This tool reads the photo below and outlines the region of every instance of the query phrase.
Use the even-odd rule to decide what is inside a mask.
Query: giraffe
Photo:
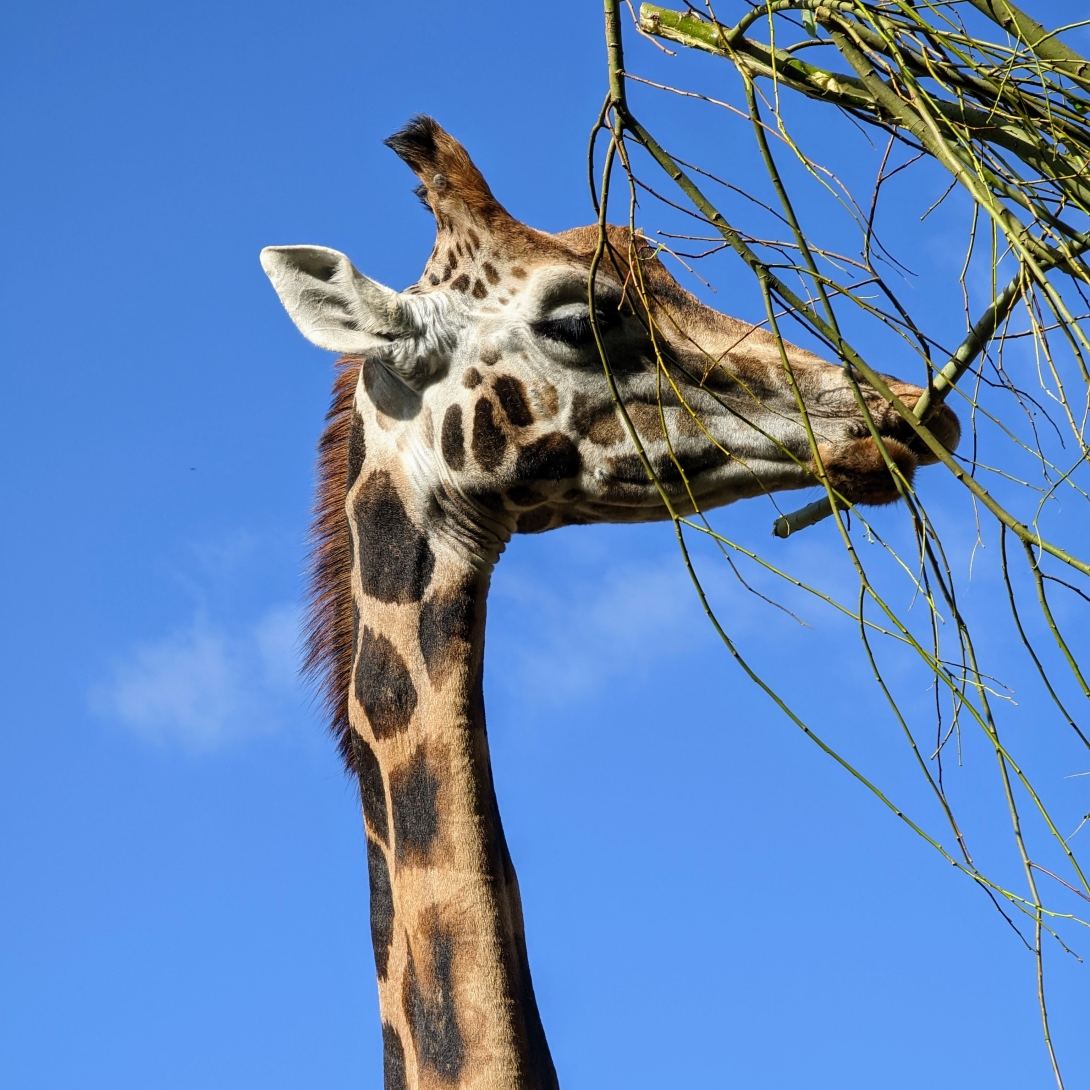
[[[261,262],[290,317],[311,343],[341,355],[327,427],[320,443],[307,666],[320,679],[342,755],[360,785],[370,884],[370,927],[377,973],[386,1089],[544,1090],[559,1085],[532,987],[517,880],[501,826],[489,759],[483,696],[485,613],[491,571],[511,536],[575,524],[667,519],[665,496],[682,513],[815,483],[811,450],[776,341],[769,332],[707,308],[676,283],[642,238],[608,227],[609,256],[594,281],[597,321],[621,398],[660,483],[654,486],[615,406],[601,366],[587,301],[590,261],[599,237],[597,225],[548,235],[516,221],[499,203],[461,145],[430,118],[418,117],[385,142],[421,179],[417,192],[436,217],[436,243],[419,282],[399,293],[361,275],[342,253],[316,246],[268,247]],[[790,345],[788,357],[832,485],[854,503],[892,503],[899,494],[841,368]],[[885,401],[867,387],[863,395],[891,457],[906,479],[931,458]],[[652,303],[649,315],[626,289],[631,246],[638,250]],[[931,426],[951,450],[960,436],[957,417],[943,406]],[[923,390],[890,379],[897,395],[911,407]],[[663,343],[656,355],[648,331],[652,319]]]

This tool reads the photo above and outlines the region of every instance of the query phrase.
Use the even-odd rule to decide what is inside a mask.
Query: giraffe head
[[[505,541],[511,532],[535,532],[570,523],[650,521],[668,516],[661,489],[680,512],[707,508],[763,493],[816,484],[804,422],[774,335],[711,309],[680,288],[642,237],[611,226],[594,288],[597,323],[620,397],[659,483],[653,483],[617,408],[603,371],[588,305],[589,269],[599,237],[596,226],[547,235],[518,222],[499,204],[463,148],[431,119],[418,118],[386,142],[422,180],[417,192],[437,218],[437,241],[419,282],[400,293],[366,278],[339,252],[315,246],[269,247],[261,260],[289,314],[306,337],[322,348],[361,359],[357,402],[370,462],[372,450],[430,504]],[[900,495],[841,369],[800,348],[788,346],[788,359],[834,487],[855,503],[882,504]],[[899,415],[866,386],[863,395],[892,458],[907,479],[930,458]],[[960,436],[957,418],[943,406],[931,426],[951,450]],[[893,379],[893,390],[911,407],[923,390]],[[646,308],[633,278],[641,276]]]

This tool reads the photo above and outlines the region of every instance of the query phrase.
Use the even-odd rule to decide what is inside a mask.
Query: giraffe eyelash
[[[556,341],[572,347],[582,347],[593,341],[594,332],[589,314],[580,314],[544,319],[534,322],[531,327],[535,334],[546,339]],[[615,312],[611,313],[598,310],[597,315],[599,330],[604,333],[617,324],[620,316]]]

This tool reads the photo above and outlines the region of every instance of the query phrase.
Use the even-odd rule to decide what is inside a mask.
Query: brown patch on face
[[[451,282],[451,289],[461,292],[466,292],[470,286],[470,281],[469,276],[463,273]]]
[[[587,437],[596,445],[607,446],[617,443],[625,437],[625,430],[623,424],[616,416],[612,406],[609,406],[609,415],[604,415],[598,418],[587,431]]]
[[[503,496],[493,491],[474,492],[469,498],[475,503],[481,507],[493,512],[502,512],[506,510],[506,507]]]
[[[464,467],[465,457],[464,439],[462,419],[462,409],[459,404],[449,406],[444,416],[441,432],[441,448],[445,462],[455,471],[459,471]]]
[[[501,306],[506,306],[509,301],[507,297],[500,297],[498,301]]]
[[[500,278],[498,273],[494,266],[489,262],[485,261],[481,267],[489,284],[494,285],[498,283]]]
[[[646,442],[650,442],[663,439],[663,427],[659,406],[646,403],[638,402],[625,405],[630,417],[640,437]]]
[[[842,445],[820,444],[819,449],[826,472],[833,487],[853,503],[871,505],[882,505],[895,502],[901,497],[895,481],[873,438],[869,437]],[[891,458],[907,481],[911,482],[918,463],[916,456],[905,444],[896,439],[884,437],[884,444]]]
[[[446,282],[450,279],[452,274],[452,270],[451,266],[447,265],[444,268],[443,273],[441,279],[442,282]]]
[[[683,408],[678,412],[674,416],[678,433],[683,436],[691,438],[706,438],[705,432],[699,423],[687,409]]]
[[[488,294],[487,289],[480,279],[475,279],[472,290],[472,295],[479,300],[484,299]]]
[[[525,389],[521,381],[513,376],[501,375],[495,380],[494,389],[500,405],[511,424],[517,427],[526,427],[534,422],[534,416],[527,401]]]
[[[531,487],[519,485],[509,489],[507,495],[511,502],[520,507],[531,507],[536,506],[546,501],[547,497]]]
[[[678,459],[682,469],[690,479],[702,473],[727,465],[730,460],[729,454],[709,442],[695,454],[689,453],[679,455]]]
[[[530,511],[525,512],[518,517],[516,528],[518,533],[533,533],[540,532],[547,528],[553,517],[553,509],[548,506],[542,506]]]
[[[647,485],[651,483],[641,458],[635,452],[614,457],[609,459],[610,472],[615,483],[630,485]]]
[[[617,418],[613,405],[609,405],[609,412],[600,416],[586,431],[586,437],[599,447],[609,447],[625,438],[625,426]]]
[[[732,361],[729,356],[726,360],[721,360],[706,368],[701,381],[701,386],[713,391],[724,393],[731,393],[739,388],[739,379]],[[752,376],[747,375],[745,384],[749,389],[760,400],[764,400],[765,396],[759,384],[755,382]]]
[[[519,266],[514,266],[511,270],[511,275],[517,279],[524,279],[527,275],[526,270]]]
[[[472,444],[472,449],[479,466],[488,471],[493,470],[502,462],[508,440],[502,429],[498,427],[494,419],[492,402],[486,398],[481,398],[475,405]]]
[[[487,366],[495,365],[502,357],[502,353],[497,349],[489,347],[482,349],[479,359],[481,363]]]
[[[447,255],[447,263],[452,270],[458,268],[458,256],[453,249],[449,249]]]
[[[593,400],[582,392],[578,392],[573,396],[570,417],[571,426],[577,434],[584,436],[597,445],[607,446],[617,442],[624,438],[625,432],[612,403],[608,401]]]
[[[480,238],[476,231],[470,228],[466,232],[470,241],[474,247],[480,247]]]
[[[428,278],[429,282],[432,286],[436,286],[440,284],[440,279],[438,275],[434,273],[430,273]]]
[[[668,486],[675,486],[682,482],[682,473],[677,463],[667,454],[656,459],[653,463],[654,470],[660,484]]]
[[[463,386],[468,389],[473,389],[480,385],[483,380],[481,374],[477,368],[470,366],[463,375],[462,382]]]
[[[561,432],[552,432],[544,435],[519,450],[515,467],[516,477],[523,481],[544,481],[557,482],[578,476],[582,470],[582,460],[578,448],[567,435]]]
[[[543,419],[550,419],[555,416],[559,408],[559,400],[556,388],[547,382],[539,382],[531,385],[530,390],[531,402]]]

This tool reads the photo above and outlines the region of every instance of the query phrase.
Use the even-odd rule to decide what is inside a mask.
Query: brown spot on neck
[[[361,634],[360,645],[356,663],[356,696],[365,713],[376,739],[385,739],[407,730],[418,703],[418,694],[404,659],[387,637],[365,626]]]
[[[546,529],[552,520],[554,512],[551,507],[545,505],[519,515],[516,528],[518,533],[537,533]]]

